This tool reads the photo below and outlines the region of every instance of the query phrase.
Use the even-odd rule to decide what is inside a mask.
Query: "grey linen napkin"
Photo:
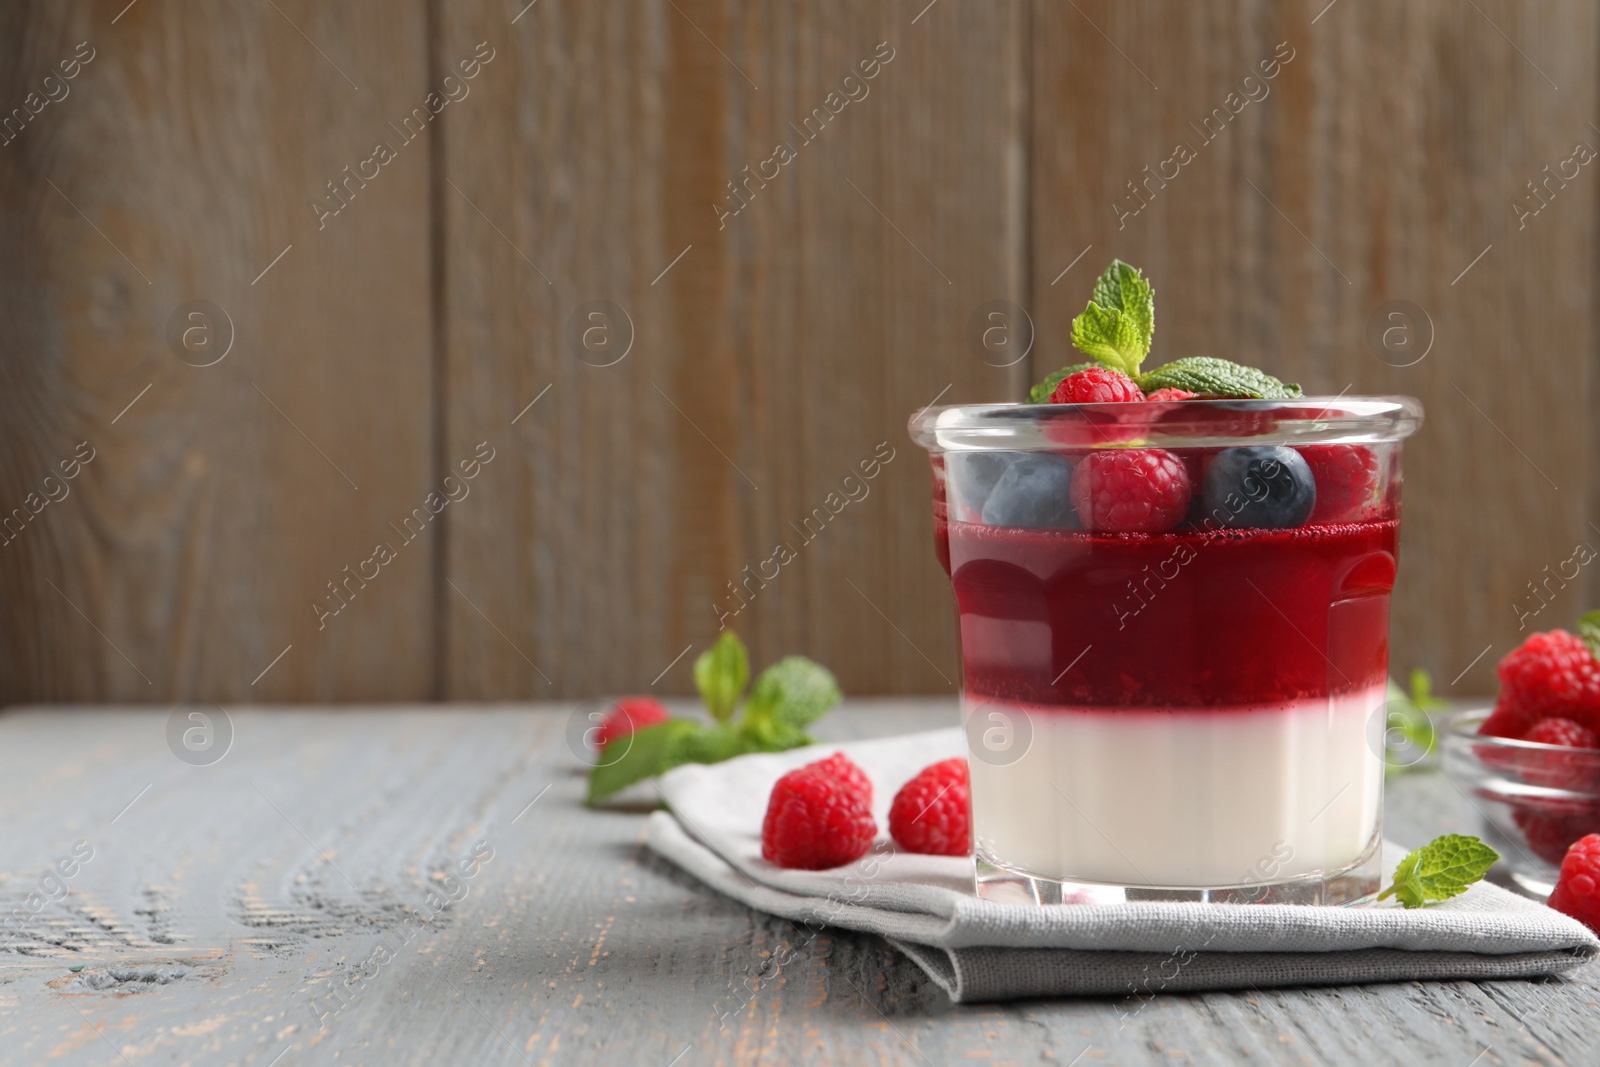
[[[895,791],[926,764],[965,752],[960,730],[948,729],[896,738],[829,745],[678,768],[661,777],[660,789],[670,811],[650,815],[647,846],[705,883],[753,908],[795,921],[801,940],[828,925],[880,935],[905,953],[956,1001],[983,1001],[1076,994],[1123,994],[1142,1000],[1161,992],[1434,979],[1487,979],[1557,974],[1600,952],[1600,940],[1579,922],[1489,883],[1479,883],[1454,900],[1411,911],[1389,902],[1360,908],[1149,903],[1039,907],[992,903],[973,895],[971,859],[902,854],[887,836],[887,812]],[[849,866],[821,872],[783,870],[760,858],[760,828],[771,787],[783,772],[842,750],[866,770],[875,784],[874,812],[881,834],[871,853]],[[1392,871],[1404,851],[1385,844],[1385,871]]]

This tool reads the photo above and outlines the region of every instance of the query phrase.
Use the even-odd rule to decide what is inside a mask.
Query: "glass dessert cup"
[[[1389,604],[1397,562],[1401,441],[1421,424],[1420,404],[1410,398],[1347,398],[1064,405],[975,405],[924,409],[911,419],[911,436],[931,453],[937,553],[955,592],[963,669],[963,708],[969,751],[977,893],[990,900],[1044,904],[1166,901],[1346,904],[1368,900],[1379,887]],[[1085,475],[1113,451],[1163,449],[1163,478],[1180,489],[1161,519],[1102,507],[1094,493],[1108,486]]]
[[[1482,817],[1481,838],[1500,854],[1512,881],[1526,892],[1542,899],[1553,891],[1564,855],[1572,843],[1590,833],[1600,832],[1600,749],[1573,748],[1485,735],[1478,732],[1491,709],[1460,711],[1448,718],[1440,735],[1443,770]]]

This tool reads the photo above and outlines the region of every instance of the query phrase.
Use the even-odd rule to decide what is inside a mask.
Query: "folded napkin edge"
[[[1562,952],[1582,961],[1600,954],[1600,938],[1576,920],[1530,901],[1538,909],[1512,915],[1545,924],[1540,942],[1533,942],[1526,928],[1503,939],[1481,940],[1470,949],[1429,943],[1412,946],[1387,942],[1384,937],[1420,936],[1425,940],[1481,935],[1483,912],[1433,912],[1431,929],[1419,931],[1400,924],[1416,912],[1361,909],[1326,909],[1300,905],[1228,905],[1148,902],[1113,905],[1064,905],[1061,916],[1085,920],[1071,928],[1027,931],[974,929],[970,913],[949,916],[833,901],[831,909],[817,906],[823,898],[799,893],[751,876],[703,841],[670,812],[658,811],[650,815],[646,838],[647,847],[711,887],[751,907],[810,925],[812,920],[883,936],[899,936],[941,951],[1053,949],[1088,952],[1147,951],[1139,947],[1092,944],[1094,919],[1127,919],[1127,929],[1184,921],[1191,934],[1223,931],[1237,938],[1295,934],[1321,936],[1328,944],[1299,943],[1268,953],[1255,943],[1206,945],[1208,951],[1241,955],[1314,953],[1323,954],[1381,949],[1421,953],[1446,952],[1480,956],[1510,956],[1532,952]],[[1013,907],[971,898],[970,908],[1002,909],[995,914],[1013,918]],[[1393,916],[1386,929],[1360,929],[1354,925],[1376,915]],[[1321,925],[1333,914],[1351,915],[1352,932]],[[1331,939],[1346,931],[1368,935],[1361,941],[1340,945]],[[740,879],[766,900],[757,905],[738,889]],[[1069,937],[1065,943],[1042,944],[1035,939],[1052,933]],[[891,935],[882,927],[887,916],[899,917],[890,924],[904,931]],[[987,942],[981,937],[999,932],[1009,936]],[[1246,920],[1243,928],[1228,920]]]

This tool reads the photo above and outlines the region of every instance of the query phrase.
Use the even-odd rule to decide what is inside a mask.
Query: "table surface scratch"
[[[1452,1067],[1594,1061],[1600,1028],[1600,965],[1591,963],[1563,980],[1429,983],[954,1006],[908,961],[876,938],[841,932],[815,939],[775,971],[770,961],[790,937],[789,925],[714,894],[642,849],[640,812],[585,810],[569,705],[367,709],[208,709],[216,739],[233,732],[225,757],[198,767],[177,758],[183,729],[206,729],[180,708],[175,728],[166,709],[12,709],[0,716],[0,789],[8,819],[0,859],[0,899],[8,919],[0,970],[0,1063],[119,1064],[635,1064],[658,1067],[748,1063],[943,1064],[965,1061],[1073,1064],[1437,1064]],[[1406,844],[1475,825],[1459,797],[1432,773],[1390,780],[1388,834]],[[833,713],[818,732],[830,740],[890,734],[955,722],[950,701],[857,701]]]

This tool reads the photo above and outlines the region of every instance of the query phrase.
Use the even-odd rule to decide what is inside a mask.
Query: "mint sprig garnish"
[[[1116,259],[1097,279],[1093,289],[1091,303],[1105,309],[1115,309],[1133,321],[1142,340],[1143,350],[1140,354],[1140,361],[1147,354],[1153,341],[1154,325],[1154,300],[1152,287],[1137,268]]]
[[[1072,322],[1072,344],[1102,365],[1135,376],[1151,347],[1154,325],[1153,290],[1137,269],[1119,260],[1114,260],[1095,283],[1093,297],[1085,309]]]
[[[1595,658],[1600,659],[1600,610],[1587,612],[1577,619],[1578,634]]]
[[[1452,834],[1442,836],[1407,855],[1396,868],[1393,884],[1379,894],[1378,901],[1393,896],[1407,909],[1422,907],[1428,902],[1448,899],[1458,895],[1485,876],[1492,865],[1500,858],[1498,853],[1476,837]]]
[[[1119,310],[1103,308],[1093,302],[1072,321],[1072,344],[1104,366],[1132,376],[1138,374],[1138,368],[1148,350],[1148,343],[1142,336],[1134,319]]]
[[[611,741],[589,773],[588,802],[597,802],[631,785],[687,763],[717,763],[746,753],[782,751],[813,743],[805,729],[843,699],[832,672],[803,656],[789,656],[766,668],[756,680],[741,714],[735,715],[749,679],[749,660],[744,644],[729,630],[695,662],[695,682],[714,721],[711,725],[685,718],[672,718]]]
[[[1163,388],[1178,388],[1208,397],[1246,399],[1285,399],[1301,397],[1303,393],[1299,385],[1286,383],[1257,369],[1216,357],[1185,357],[1156,368],[1135,378],[1142,391],[1148,393]]]
[[[1300,386],[1284,382],[1255,368],[1212,357],[1184,357],[1142,374],[1140,369],[1151,348],[1154,334],[1154,296],[1152,286],[1138,269],[1117,259],[1095,280],[1091,302],[1072,322],[1072,345],[1094,360],[1059,369],[1029,390],[1029,404],[1046,404],[1058,384],[1070,374],[1098,365],[1127,374],[1147,393],[1169,386],[1208,398],[1247,399],[1285,399],[1303,396]]]

